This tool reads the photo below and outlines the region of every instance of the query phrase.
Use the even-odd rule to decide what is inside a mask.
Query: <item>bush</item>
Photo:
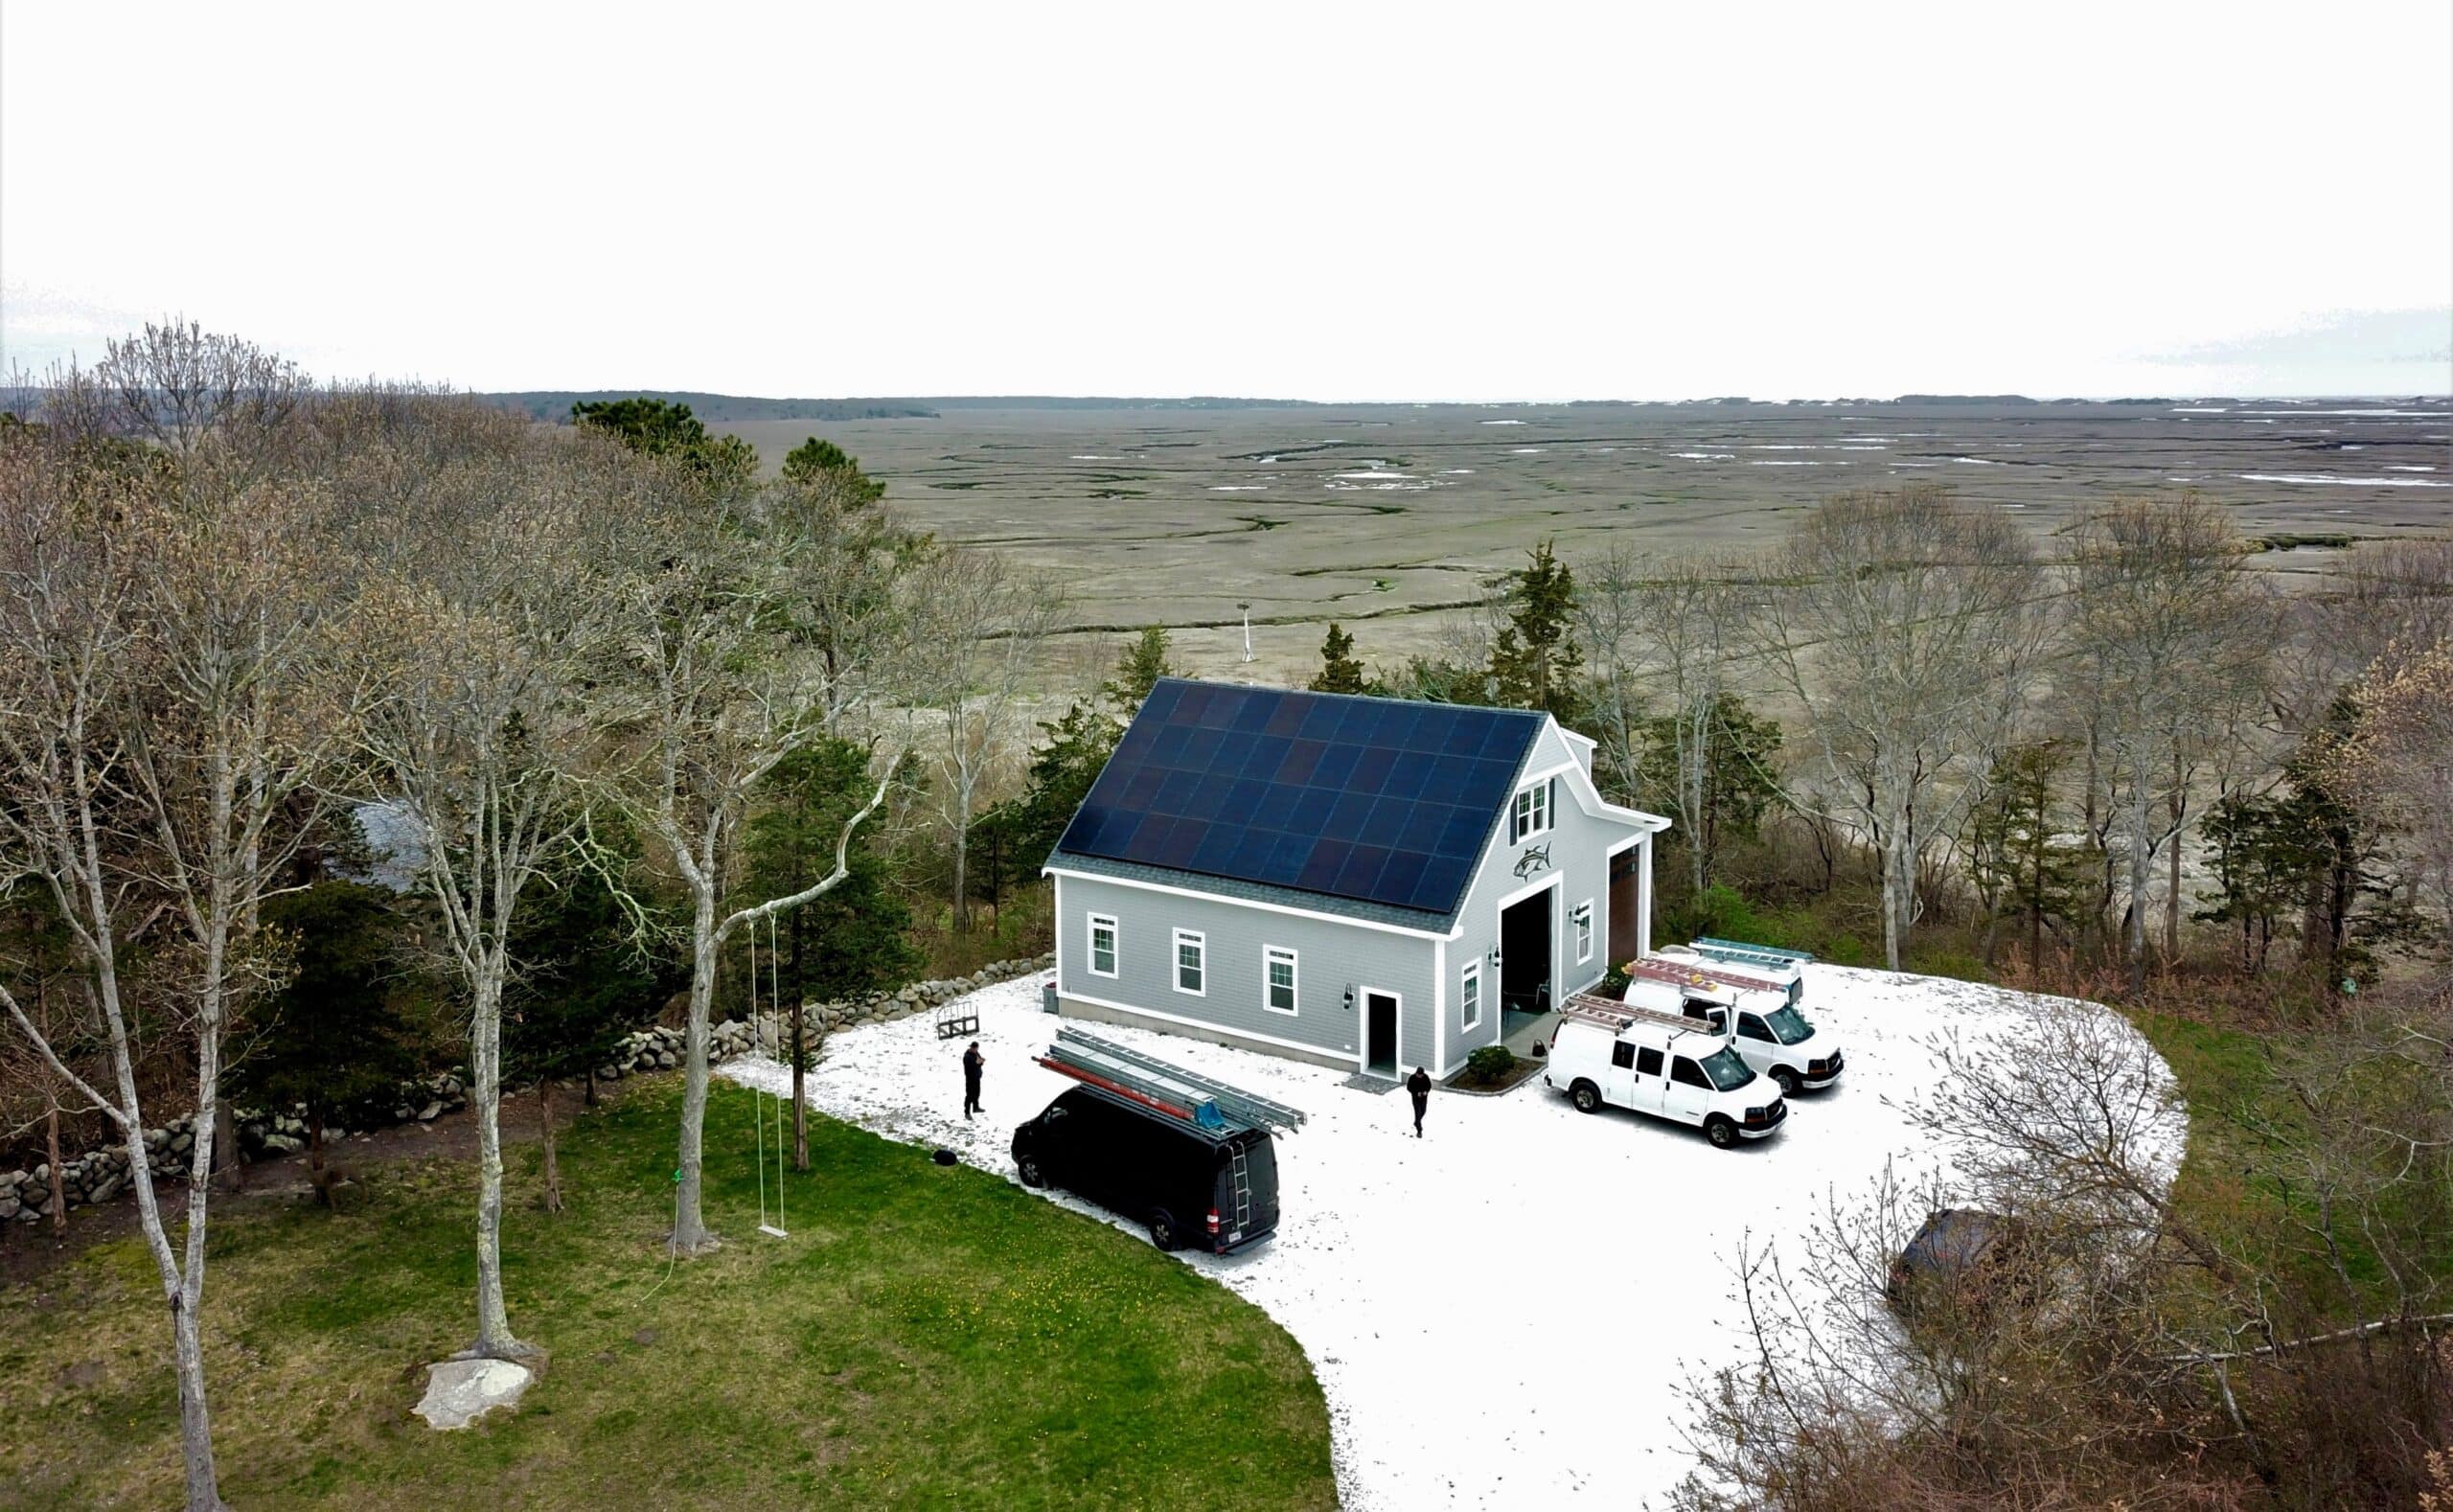
[[[1469,1054],[1462,1081],[1491,1085],[1503,1079],[1513,1071],[1518,1064],[1518,1058],[1503,1044],[1494,1044],[1478,1048]]]

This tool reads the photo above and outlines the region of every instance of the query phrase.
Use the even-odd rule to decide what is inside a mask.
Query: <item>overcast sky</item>
[[[1378,400],[1886,396],[1905,391],[2073,394],[2453,392],[2453,7],[2443,3],[1812,6],[152,6],[25,3],[0,9],[0,328],[7,362],[35,369],[165,314],[248,335],[326,375],[416,377],[478,388],[660,388],[797,396],[997,393],[1218,394]]]

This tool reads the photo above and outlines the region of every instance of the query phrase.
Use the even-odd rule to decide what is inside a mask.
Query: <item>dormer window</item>
[[[1510,844],[1519,843],[1548,831],[1552,825],[1556,779],[1552,778],[1519,790],[1514,798],[1510,817]]]

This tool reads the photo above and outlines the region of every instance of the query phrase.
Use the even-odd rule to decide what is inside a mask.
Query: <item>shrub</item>
[[[1470,1082],[1488,1084],[1502,1080],[1513,1071],[1518,1063],[1516,1056],[1503,1044],[1492,1044],[1476,1049],[1469,1055],[1463,1079]]]

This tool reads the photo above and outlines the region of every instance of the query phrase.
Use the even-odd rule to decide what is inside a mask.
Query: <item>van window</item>
[[[1761,1017],[1753,1013],[1741,1013],[1738,1019],[1738,1034],[1742,1037],[1768,1042],[1778,1042]]]
[[[1633,1065],[1636,1046],[1624,1042],[1617,1042],[1613,1044],[1612,1062],[1613,1067],[1625,1068]]]
[[[1679,1084],[1710,1089],[1711,1084],[1698,1065],[1693,1060],[1680,1055],[1672,1062],[1671,1080]]]
[[[1656,1048],[1643,1048],[1639,1052],[1637,1070],[1639,1075],[1661,1076],[1662,1067],[1663,1052]]]

